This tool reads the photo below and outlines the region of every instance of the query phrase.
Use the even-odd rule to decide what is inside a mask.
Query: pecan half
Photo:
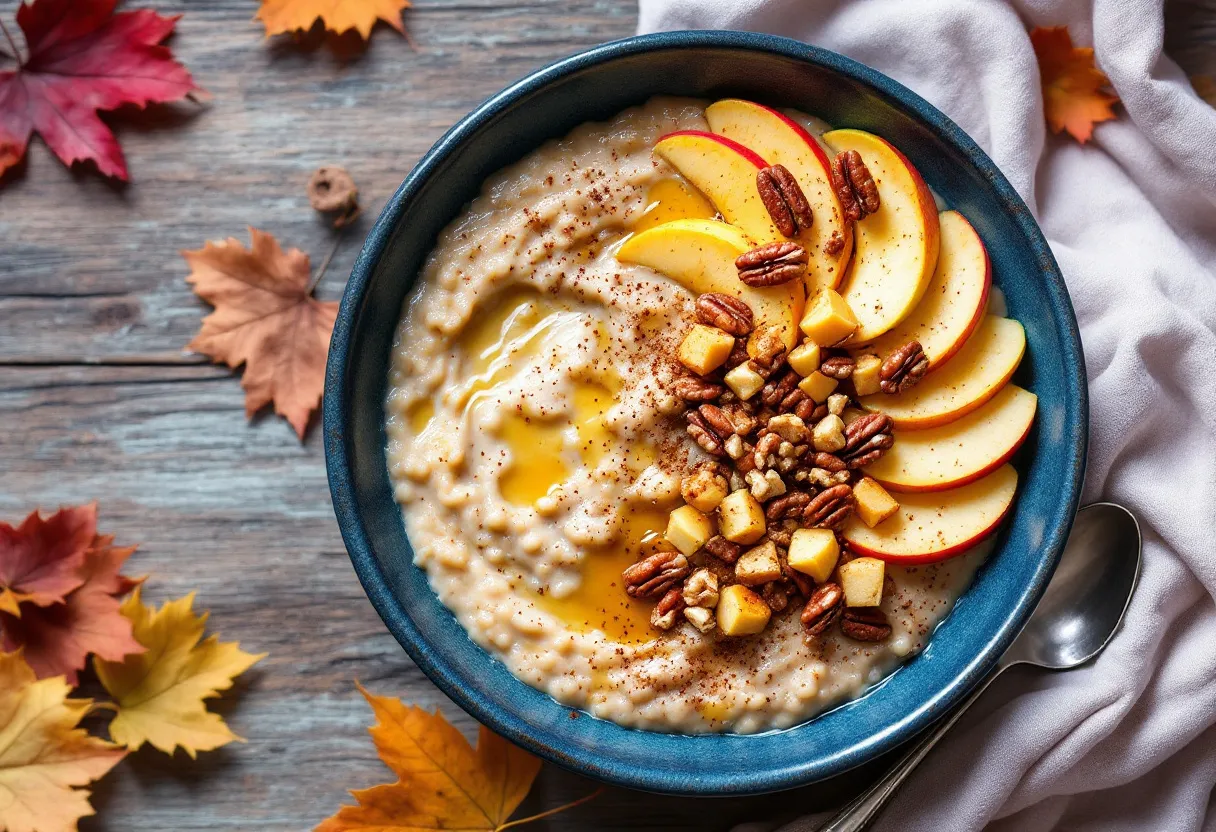
[[[705,551],[728,564],[732,564],[737,561],[742,551],[742,546],[727,540],[720,535],[716,535],[707,541],[703,547]]]
[[[846,519],[853,509],[853,498],[851,486],[844,484],[839,484],[826,489],[815,496],[803,511],[803,519],[811,528],[836,528]]]
[[[845,462],[835,455],[827,452],[816,452],[812,459],[815,467],[821,468],[833,473],[843,471],[847,469]],[[846,426],[846,442],[847,440],[848,430]]]
[[[759,420],[750,412],[747,403],[735,403],[721,407],[728,417],[734,428],[734,432],[745,438],[753,433],[759,426]]]
[[[805,248],[795,242],[774,242],[754,249],[739,256],[735,261],[740,280],[748,286],[757,287],[767,287],[780,285],[805,276],[809,255]]]
[[[749,361],[749,356],[747,348],[748,339],[744,337],[736,337],[735,342],[725,364],[725,368],[729,370],[733,369],[739,365]]]
[[[855,361],[852,357],[846,356],[832,356],[823,360],[819,368],[819,372],[828,377],[839,380],[843,380],[848,379],[852,375],[855,368]]]
[[[885,614],[879,609],[875,607],[863,607],[861,608],[849,608],[844,611],[841,623],[842,632],[848,637],[855,640],[865,642],[882,642],[891,635],[892,629]]]
[[[822,636],[841,616],[843,604],[843,590],[837,583],[827,582],[818,587],[810,596],[800,618],[802,624],[808,635],[814,637]]]
[[[838,453],[839,458],[844,461],[851,471],[874,462],[894,444],[894,438],[892,433],[893,423],[888,415],[880,413],[868,413],[848,424],[845,429],[845,446]]]
[[[693,402],[703,402],[717,400],[726,390],[725,386],[710,381],[701,377],[689,376],[681,376],[673,381],[670,388],[672,394],[683,400]]]
[[[681,588],[675,587],[667,591],[661,598],[651,612],[650,622],[653,627],[663,630],[670,630],[686,605]]]
[[[721,408],[712,404],[703,404],[698,408],[698,412],[716,435],[723,440],[729,437],[736,430],[733,422],[729,415]]]
[[[753,313],[749,305],[740,299],[721,293],[705,293],[698,297],[695,304],[697,317],[702,323],[715,327],[735,336],[743,336],[749,334],[753,327]]]
[[[690,411],[684,415],[688,423],[686,429],[688,433],[706,453],[716,456],[721,456],[725,455],[724,441],[725,437],[718,435],[699,411]]]
[[[756,181],[758,193],[775,226],[785,237],[794,237],[802,230],[810,228],[813,222],[812,209],[795,177],[783,165],[773,165],[758,171]]]
[[[805,397],[796,404],[791,412],[799,417],[806,423],[811,424],[816,422],[824,416],[816,416],[820,407],[810,397]],[[827,415],[826,406],[822,406],[824,411],[823,415]]]
[[[760,396],[763,403],[771,407],[776,407],[792,392],[796,389],[801,378],[795,370],[791,369],[774,381],[770,381],[762,388]]]
[[[811,495],[805,492],[791,491],[770,501],[765,509],[766,518],[770,523],[780,519],[798,517],[811,500]],[[788,540],[784,545],[788,545]]]
[[[845,215],[849,220],[857,221],[879,210],[881,203],[876,184],[871,173],[858,152],[853,150],[839,152],[832,161],[830,173],[833,189],[842,206]]]
[[[678,581],[682,581],[690,571],[689,563],[686,557],[678,551],[659,551],[625,569],[622,574],[626,592],[631,597],[639,598],[648,597],[657,598],[667,592]]]
[[[879,371],[879,386],[884,393],[893,394],[909,389],[922,379],[929,367],[929,363],[919,342],[914,340],[897,349],[884,360]]]

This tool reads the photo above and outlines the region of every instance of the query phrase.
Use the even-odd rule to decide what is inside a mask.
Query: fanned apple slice
[[[753,150],[725,137],[702,131],[678,131],[662,137],[655,145],[655,152],[704,194],[713,204],[727,222],[741,230],[756,245],[785,239],[774,225],[760,198],[756,182],[758,171],[768,166],[767,162]]]
[[[1025,334],[1022,325],[1014,319],[987,316],[978,329],[954,358],[937,372],[928,375],[907,391],[892,395],[877,393],[862,397],[859,401],[864,408],[885,413],[891,417],[897,429],[918,430],[950,423],[981,407],[1006,385],[1019,364],[1025,349]]]
[[[819,142],[803,126],[777,110],[752,102],[739,99],[723,99],[708,107],[705,115],[713,133],[727,137],[755,151],[770,164],[780,164],[787,168],[798,182],[811,206],[814,220],[810,228],[801,232],[798,238],[810,254],[806,292],[811,296],[820,288],[836,288],[843,278],[852,250],[853,223],[846,221],[830,180],[830,160]],[[834,235],[836,246],[827,245]]]
[[[871,529],[855,516],[846,521],[842,534],[849,549],[858,554],[879,558],[889,563],[908,564],[930,563],[962,554],[995,531],[1007,514],[1014,499],[1018,477],[1014,468],[1006,464],[976,482],[946,491],[917,494],[900,494],[900,511]]]
[[[832,130],[822,137],[835,152],[854,150],[859,153],[877,183],[881,206],[879,210],[856,223],[854,253],[840,292],[859,320],[860,327],[852,340],[857,343],[869,341],[892,329],[914,309],[924,294],[935,270],[939,247],[939,226],[935,202],[927,186],[909,160],[883,138],[858,130]]]
[[[918,340],[930,364],[930,371],[942,365],[958,352],[982,320],[986,311],[991,283],[991,263],[981,239],[969,222],[956,211],[947,211],[939,214],[940,246],[936,269],[923,298],[904,321],[871,343],[853,350],[855,354],[874,353],[884,357],[911,341]]]
[[[931,492],[955,488],[980,479],[1009,460],[1029,435],[1037,407],[1037,396],[1014,385],[1007,385],[988,403],[958,420],[939,427],[916,431],[896,431],[894,446],[876,462],[866,467],[863,471],[891,491],[904,492]]]
[[[616,255],[619,261],[648,267],[671,278],[695,293],[718,292],[741,298],[752,310],[756,330],[767,329],[780,335],[789,350],[795,346],[798,336],[797,324],[801,316],[804,302],[804,290],[800,280],[769,288],[754,288],[740,282],[734,260],[752,247],[750,241],[739,229],[720,221],[699,219],[682,219],[666,223],[633,235],[622,244]]]

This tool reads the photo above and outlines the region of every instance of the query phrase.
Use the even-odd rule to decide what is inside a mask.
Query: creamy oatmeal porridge
[[[505,662],[515,675],[566,704],[628,726],[675,732],[759,731],[793,725],[875,683],[923,645],[985,557],[987,537],[1013,497],[1006,465],[957,451],[987,441],[995,417],[1017,427],[1002,379],[995,397],[985,390],[995,343],[1006,344],[1005,319],[984,316],[988,275],[968,319],[948,301],[981,280],[956,278],[973,263],[932,208],[919,232],[882,228],[890,219],[858,189],[859,219],[833,192],[829,166],[817,186],[790,156],[769,190],[745,193],[746,208],[730,203],[731,173],[695,170],[698,151],[656,152],[664,136],[738,136],[723,146],[747,159],[751,178],[780,147],[746,156],[748,112],[691,100],[656,99],[602,124],[586,124],[490,178],[477,199],[441,234],[409,299],[395,343],[387,405],[390,471],[419,567],[474,640]],[[741,251],[794,240],[796,281],[777,283],[772,262],[759,263],[760,286],[743,290],[750,341],[705,324],[707,287],[674,272],[710,269],[696,240],[665,243],[671,235],[715,233]],[[918,239],[922,287],[883,303],[867,287],[915,259],[896,239]],[[854,308],[853,328],[820,349],[814,309],[828,296]],[[697,436],[698,413],[716,406],[756,420],[758,427]],[[759,509],[761,530],[728,534],[726,493]],[[815,528],[804,504],[843,484],[846,508]],[[899,181],[874,158],[875,184],[890,212],[907,208]],[[659,260],[679,248],[685,266],[646,265],[648,254],[622,254],[622,242],[658,239]],[[691,331],[707,329],[733,358],[692,355]],[[854,424],[889,406],[862,450],[846,445]],[[764,444],[765,422],[782,415],[801,435]],[[782,215],[772,193],[790,203],[789,168],[809,198]],[[790,130],[821,145],[822,124],[799,116]],[[725,371],[732,363],[761,379],[751,394]],[[861,475],[884,497],[899,503],[869,505]],[[818,370],[790,375],[813,346]],[[840,446],[818,426],[839,419]],[[767,233],[747,225],[767,216],[778,229]],[[893,394],[864,388],[867,371]],[[805,525],[814,551],[792,541]],[[777,357],[761,354],[762,335],[774,342]],[[839,472],[812,463],[839,456]],[[806,402],[796,412],[773,397]],[[852,564],[857,586],[839,575]],[[775,502],[801,492],[807,501]],[[766,557],[779,571],[764,576]],[[882,316],[901,302],[904,314]]]

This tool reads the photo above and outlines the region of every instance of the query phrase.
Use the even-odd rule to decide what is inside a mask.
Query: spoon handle
[[[877,782],[847,805],[826,825],[820,828],[818,832],[858,832],[867,829],[903,782],[937,743],[1000,674],[1006,669],[1007,665],[1000,665],[971,692],[954,711],[934,724],[894,766]]]

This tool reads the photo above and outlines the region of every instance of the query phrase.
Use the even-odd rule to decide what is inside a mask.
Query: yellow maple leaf
[[[399,777],[399,782],[351,792],[360,805],[342,807],[334,816],[321,823],[314,832],[416,832],[420,830],[501,830],[541,816],[507,822],[510,816],[526,796],[541,766],[540,760],[481,726],[476,750],[439,712],[429,713],[415,706],[406,706],[398,698],[374,696],[360,685],[359,689],[371,705],[378,722],[370,731],[382,761]],[[599,792],[543,814],[549,815],[593,798]]]
[[[377,21],[382,20],[404,34],[402,11],[411,5],[407,0],[263,0],[256,18],[264,23],[268,37],[296,30],[309,30],[320,19],[329,31],[340,34],[352,29],[357,30],[362,38],[366,41]]]
[[[196,615],[192,612],[193,593],[155,610],[142,602],[139,588],[122,604],[122,614],[131,620],[135,637],[148,651],[117,662],[94,659],[94,665],[99,679],[115,700],[117,713],[109,728],[112,740],[134,751],[146,742],[171,755],[179,744],[193,759],[197,752],[215,749],[240,738],[233,733],[220,716],[207,710],[203,701],[230,687],[234,678],[265,656],[244,653],[237,643],[221,643],[214,635],[201,642],[208,614]]]
[[[1119,102],[1119,97],[1105,90],[1110,83],[1106,75],[1095,66],[1093,48],[1074,47],[1066,26],[1054,27],[1037,27],[1030,32],[1030,39],[1039,64],[1046,120],[1053,133],[1065,130],[1079,142],[1084,143],[1090,139],[1095,123],[1114,119],[1113,105]]]
[[[76,727],[91,706],[91,699],[68,699],[70,688],[63,676],[39,680],[19,652],[0,654],[0,829],[17,832],[74,832],[80,818],[94,814],[85,786],[105,775],[127,752]]]

